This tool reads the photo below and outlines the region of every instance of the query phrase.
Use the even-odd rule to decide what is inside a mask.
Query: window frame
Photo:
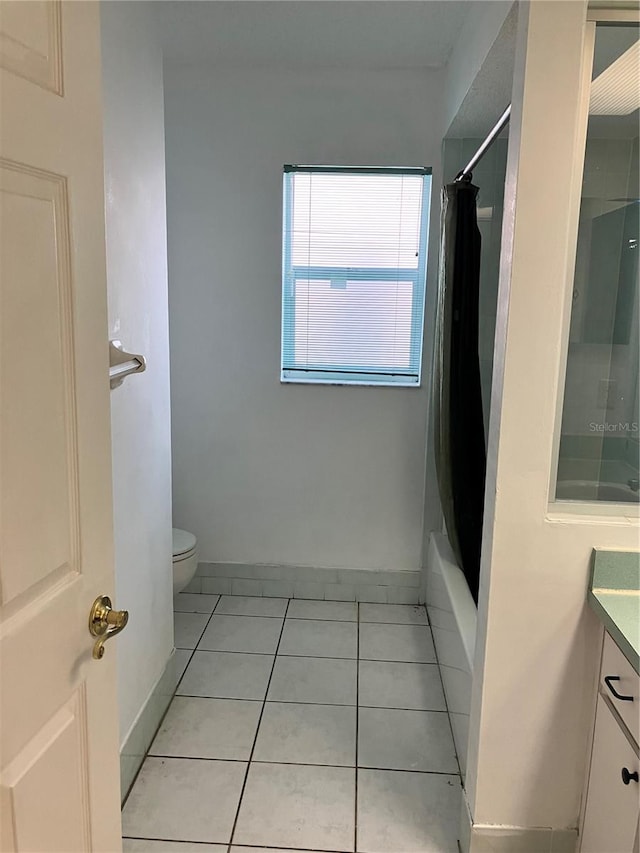
[[[396,167],[304,166],[284,165],[283,172],[282,286],[281,349],[281,365],[280,382],[288,384],[321,384],[421,388],[428,241],[430,221],[432,167]],[[371,268],[304,266],[292,264],[292,232],[293,210],[292,174],[313,172],[335,174],[413,175],[423,177],[418,254],[418,266],[414,268]],[[411,365],[400,373],[398,369],[356,365],[317,365],[313,369],[284,366],[295,364],[295,281],[301,279],[338,281],[342,279],[372,281],[412,281]]]

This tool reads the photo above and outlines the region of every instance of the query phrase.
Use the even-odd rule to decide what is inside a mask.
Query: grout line
[[[291,620],[303,622],[314,621],[348,624],[354,625],[359,623],[357,618],[352,620],[342,619],[333,619],[321,616],[313,617],[287,616],[286,618]],[[409,627],[429,627],[429,622],[415,622],[380,620],[364,620],[359,624],[374,625],[393,625]],[[284,615],[257,613],[226,613],[222,612],[217,614],[221,616],[251,618],[259,618],[278,619],[285,618]],[[210,615],[210,611],[203,612],[191,610],[174,610],[174,613],[182,613],[198,615]],[[383,605],[386,606],[408,606],[412,607],[420,605]],[[359,606],[361,602],[352,602]],[[191,595],[198,595],[198,593],[191,593]],[[308,599],[296,599],[305,601]],[[208,594],[213,597],[214,594]]]
[[[341,703],[315,702],[292,700],[268,699],[266,704],[279,704],[308,705],[314,707],[339,707],[352,708],[357,707],[375,710],[392,710],[434,714],[446,714],[450,713],[445,709],[437,708],[425,708],[362,704],[358,705]],[[175,698],[193,698],[205,700],[211,700],[245,702],[257,703],[266,701],[264,699],[224,696],[207,696],[196,694],[175,694]]]
[[[359,624],[366,625],[391,625],[409,627],[430,627],[430,622],[402,622],[386,621],[366,620],[362,620]],[[388,606],[397,606],[395,605],[385,605]]]
[[[438,672],[442,689],[449,725],[455,755],[458,766],[458,774],[462,782],[461,767],[454,735],[453,730],[452,722],[442,676],[442,672],[438,657],[433,631],[429,624],[430,633],[438,667]]]
[[[356,620],[352,619],[348,620],[344,619],[334,619],[318,617],[311,617],[289,616],[287,618],[293,621],[299,621],[303,622],[312,621],[325,621],[334,623],[337,622],[345,624],[356,624]],[[283,614],[275,615],[277,614],[247,613],[239,613],[220,613],[220,615],[232,617],[257,618],[270,618],[268,619],[284,618]],[[410,624],[408,623],[379,623],[382,624]],[[181,611],[184,612],[196,612],[194,611]]]
[[[276,652],[255,652],[236,650],[208,649],[199,647],[189,651],[206,652],[220,654],[234,654],[251,655],[261,657],[272,657]]]
[[[195,698],[197,699],[230,702],[228,701],[257,703],[265,701],[261,698],[249,698],[229,696],[212,696],[196,694],[188,694],[176,694],[174,698]]]
[[[198,640],[194,649],[182,649],[185,651],[190,651],[191,653],[181,676],[176,685],[174,696],[176,695],[180,685],[188,668],[191,663],[197,647],[201,640],[222,598],[222,596],[219,596],[217,601]]]
[[[173,612],[174,614],[179,613],[193,613],[201,615],[210,615],[215,610],[219,603],[222,596],[219,594],[191,593],[187,594],[192,596],[197,595],[201,595],[207,597],[217,597],[218,601],[214,604],[212,610],[203,611],[199,611],[191,609],[187,610],[180,610],[175,607],[177,596],[173,599],[174,603]],[[179,593],[178,596],[182,594],[184,593]]]
[[[263,657],[273,656],[274,652],[254,652],[235,650],[206,649],[197,647],[194,649],[185,649],[181,647],[176,647],[183,651],[200,652],[207,652],[219,654],[236,654],[253,655]],[[308,655],[279,653],[279,658],[295,658],[311,660],[340,660],[356,662],[358,657],[345,657],[321,655]],[[360,658],[360,660],[371,662],[413,664],[420,665],[438,665],[437,660],[429,661],[403,660],[379,658]],[[419,626],[428,628],[430,626]],[[368,625],[373,623],[365,623]]]
[[[248,778],[258,738],[262,720],[267,702],[267,697],[276,663],[277,659],[278,651],[283,635],[287,612],[290,604],[290,600],[288,598],[278,640],[275,651],[262,705],[259,716],[251,750],[249,757],[232,828],[228,846],[228,853],[231,853],[231,849],[242,804]]]
[[[351,853],[351,851],[336,851],[334,848],[330,849],[326,848],[320,849],[306,847],[302,848],[295,847],[293,848],[287,848],[293,851],[300,851],[300,853]],[[259,845],[241,845],[258,853],[262,850],[272,850],[277,852],[275,853],[281,853],[282,848],[278,847]]]
[[[218,593],[214,593],[192,592],[187,592],[183,590],[174,596],[174,600],[181,595],[208,595],[212,596],[216,595],[220,597],[224,594]]]
[[[204,847],[212,845],[221,846],[227,846],[227,842],[202,842],[186,841],[177,839],[159,838],[157,837],[153,838],[138,836],[128,835],[123,837],[124,840],[135,840],[156,841],[174,843],[186,843],[192,845],[200,845]],[[300,848],[288,848],[294,851],[300,851],[300,853],[352,853],[352,851],[336,851],[335,848],[330,849],[326,848],[308,848],[310,847]],[[241,846],[254,850],[258,853],[262,850],[271,850],[277,853],[281,853],[282,848],[262,845],[249,844]]]
[[[227,763],[240,764],[247,764],[249,759],[227,758],[219,758],[200,756],[157,753],[158,754],[149,754],[149,758],[168,760],[185,760],[201,762]]]
[[[211,610],[180,610],[179,611],[177,607],[173,607],[173,615],[176,616],[179,614],[182,616],[210,616],[214,612]],[[189,594],[192,595],[198,595],[197,591]]]
[[[220,699],[227,700],[253,702],[268,702],[268,704],[295,704],[316,706],[325,707],[344,707],[355,708],[355,704],[311,702],[303,702],[292,700],[257,699],[232,696],[207,696],[195,694],[175,694],[180,698]],[[419,709],[397,709],[400,710],[421,710]]]
[[[347,770],[356,770],[358,765],[348,764],[320,763],[305,761],[296,762],[259,759],[251,759],[251,764],[275,765],[280,766],[332,768]],[[427,770],[412,768],[403,768],[368,765],[361,765],[358,769],[396,773],[417,773],[425,775],[443,775],[460,777],[459,771],[454,770]],[[149,758],[168,760],[185,760],[203,762],[229,763],[238,764],[249,764],[248,759],[203,757],[199,756],[167,754],[148,754]]]
[[[186,843],[190,845],[200,845],[204,848],[212,844],[216,845],[225,846],[227,842],[202,842],[186,841],[183,839],[165,838],[142,836],[129,835],[121,837],[125,840],[133,840],[156,841],[164,843],[171,843],[182,844]]]
[[[444,714],[449,713],[444,709],[418,708],[412,708],[392,706],[384,706],[365,704],[361,704],[357,707],[365,709],[378,710],[404,711],[420,713],[439,714]]]
[[[414,768],[400,768],[378,767],[367,765],[362,765],[356,769],[365,770],[369,770],[377,772],[406,773],[413,773],[425,775],[435,775],[454,776],[460,779],[460,773],[456,771],[418,770]]]
[[[354,802],[354,851],[358,850],[358,769],[359,723],[360,706],[359,697],[360,650],[360,604],[358,601],[357,606],[357,627],[356,650],[356,720],[355,743],[355,779]]]

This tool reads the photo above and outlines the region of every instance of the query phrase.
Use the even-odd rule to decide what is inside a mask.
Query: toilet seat
[[[193,578],[197,570],[198,560],[197,540],[193,534],[183,530],[174,528],[172,532],[173,540],[173,589],[175,595],[183,590]]]
[[[190,551],[176,557],[173,557],[173,561],[172,561],[174,565],[192,559],[196,554],[196,548]]]
[[[179,529],[174,528],[172,532],[173,546],[173,561],[175,562],[186,559],[193,555],[196,550],[197,542],[196,538],[192,533]]]

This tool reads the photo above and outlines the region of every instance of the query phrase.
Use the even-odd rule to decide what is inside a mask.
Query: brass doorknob
[[[124,610],[119,611],[112,609],[112,601],[108,596],[104,595],[98,597],[94,602],[91,609],[89,619],[89,630],[92,636],[99,638],[93,648],[93,658],[98,660],[104,656],[106,641],[111,637],[121,632],[127,624],[129,616],[128,611]]]

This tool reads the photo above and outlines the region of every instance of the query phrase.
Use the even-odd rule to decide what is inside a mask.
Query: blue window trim
[[[418,175],[431,176],[432,172],[431,167],[386,167],[364,166],[342,166],[320,165],[284,165],[283,170],[284,174],[291,173],[332,173],[363,174],[392,175]]]
[[[421,385],[425,305],[426,301],[426,280],[428,249],[428,239],[430,219],[431,185],[431,168],[427,174],[423,183],[420,240],[419,241],[419,254],[418,275],[416,287],[422,287],[421,299],[413,299],[412,333],[412,343],[417,342],[418,361],[417,368],[417,385]]]
[[[289,268],[294,280],[325,280],[343,278],[353,281],[357,280],[364,281],[418,281],[420,276],[420,267],[412,268],[372,268],[309,266],[297,265]]]
[[[302,166],[285,166],[283,172],[283,265],[281,343],[281,381],[287,383],[335,384],[420,387],[421,380],[425,298],[431,187],[431,168]],[[422,199],[418,268],[355,268],[351,267],[293,266],[291,241],[294,197],[294,183],[291,177],[298,172],[321,172],[359,174],[387,174],[420,175],[424,177]],[[319,280],[411,281],[413,285],[411,341],[411,364],[405,371],[374,366],[353,365],[317,364],[313,368],[295,366],[295,281],[300,279]]]
[[[283,175],[283,280],[282,318],[281,365],[282,373],[280,381],[284,381],[284,365],[293,363],[295,355],[294,343],[295,339],[295,289],[291,261],[291,243],[293,208],[293,182],[286,171]]]

